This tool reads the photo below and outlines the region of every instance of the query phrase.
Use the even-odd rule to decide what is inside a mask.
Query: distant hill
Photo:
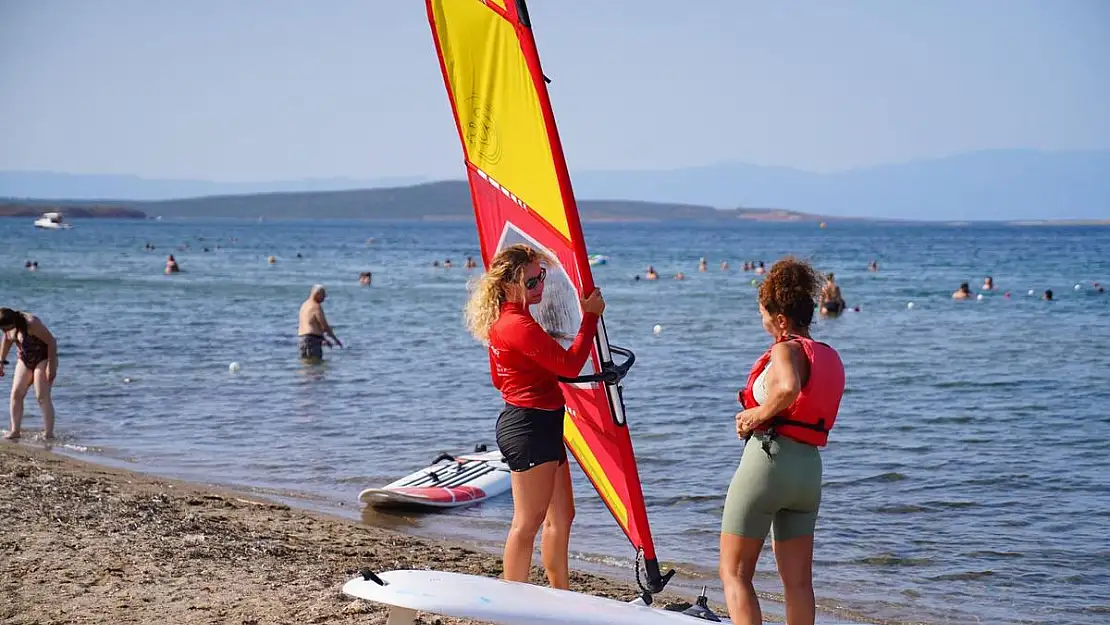
[[[867,218],[935,221],[1098,220],[1110,218],[1110,150],[1082,151],[991,150],[827,174],[735,163],[662,171],[585,171],[571,175],[575,191],[586,218],[716,219],[737,217],[766,219]],[[326,179],[265,183],[220,183],[190,180],[149,180],[128,176],[90,176],[33,172],[0,172],[0,197],[131,200],[126,204],[154,215],[177,216],[367,217],[374,218],[451,218],[469,215],[469,197],[461,180],[411,185],[414,179],[382,179],[372,180]],[[738,206],[779,207],[785,210],[718,216],[712,208],[732,209]]]
[[[260,182],[222,182],[182,179],[147,179],[136,176],[122,175],[76,174],[34,171],[0,171],[0,197],[23,198],[59,198],[68,199],[149,201],[219,195],[237,195],[261,193],[326,191],[410,185],[428,181],[423,177],[394,177],[359,180],[347,178],[324,178],[284,181]]]
[[[130,204],[152,216],[175,217],[232,217],[369,219],[473,220],[473,211],[469,189],[465,181],[441,181],[404,187],[309,193],[286,193],[209,197]],[[819,217],[775,210],[721,211],[711,207],[689,204],[615,200],[581,200],[577,203],[583,220],[666,220],[679,219],[702,220],[750,218],[805,220]]]
[[[649,199],[663,202],[680,201],[726,208],[739,205],[785,207],[795,211],[828,215],[921,220],[968,220],[1103,219],[1110,217],[1110,150],[1082,151],[991,150],[821,175],[783,167],[763,167],[737,163],[664,171],[587,171],[573,177],[575,192],[584,198]]]
[[[0,200],[0,217],[38,217],[47,212],[62,212],[67,220],[75,218],[116,218],[143,219],[147,217],[144,212],[118,204],[78,204],[67,202],[20,202]]]
[[[214,196],[152,202],[120,201],[97,201],[100,211],[130,211],[137,215],[168,218],[230,218],[313,219],[472,220],[473,211],[469,189],[465,181],[442,181],[411,186],[341,191]],[[588,221],[700,220],[743,219],[786,221],[819,220],[819,216],[769,209],[718,210],[712,207],[688,204],[614,200],[580,200],[578,204],[581,218]],[[37,215],[48,210],[58,210],[73,217],[86,215],[90,202],[81,200],[0,200],[0,205],[6,204],[19,215]]]

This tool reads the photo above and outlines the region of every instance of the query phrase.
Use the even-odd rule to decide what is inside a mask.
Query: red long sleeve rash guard
[[[489,331],[491,376],[494,387],[500,390],[506,403],[519,407],[552,410],[562,407],[565,403],[557,377],[575,377],[580,373],[590,355],[599,317],[590,313],[584,314],[581,326],[570,348],[566,350],[534,320],[526,306],[516,303],[506,303],[501,306],[500,316]]]

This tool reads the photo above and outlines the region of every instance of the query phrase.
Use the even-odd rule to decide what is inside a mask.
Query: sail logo
[[[492,165],[498,164],[501,160],[503,153],[503,146],[499,130],[494,121],[491,108],[482,102],[481,96],[473,95],[467,101],[469,114],[465,116],[466,122],[466,143],[470,150],[472,158],[476,156],[483,161]]]

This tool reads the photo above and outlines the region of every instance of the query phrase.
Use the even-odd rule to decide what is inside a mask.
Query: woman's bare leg
[[[783,541],[774,541],[773,546],[777,565],[784,589],[786,613],[786,620],[789,625],[812,625],[815,621],[815,601],[812,581],[813,535],[798,537]]]
[[[503,576],[506,580],[524,582],[528,580],[536,535],[545,518],[554,491],[557,462],[551,461],[523,471],[515,471],[511,473],[511,483],[514,502],[514,511],[511,525],[505,544],[503,562]]]
[[[568,556],[571,525],[575,514],[572,486],[568,462],[564,462],[555,471],[553,494],[545,517],[541,542],[541,557],[550,585],[554,588],[569,589],[569,567]]]
[[[722,581],[726,602],[731,622],[735,625],[762,625],[761,609],[753,584],[754,573],[765,539],[749,538],[722,532],[720,538],[719,575]],[[793,621],[788,620],[789,625],[794,625]]]
[[[10,399],[10,420],[11,425],[9,433],[4,436],[8,439],[19,439],[21,434],[21,426],[24,409],[24,399],[28,389],[33,380],[33,371],[27,368],[21,359],[17,358]]]
[[[54,426],[55,416],[51,393],[52,388],[52,384],[49,380],[47,373],[47,363],[43,362],[38,364],[33,373],[33,379],[36,397],[38,401],[44,422],[44,437],[49,440],[54,438]]]

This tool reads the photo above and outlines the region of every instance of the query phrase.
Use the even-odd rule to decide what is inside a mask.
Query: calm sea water
[[[816,569],[818,601],[871,619],[941,623],[1106,623],[1110,615],[1110,298],[1094,293],[1091,282],[1110,283],[1110,228],[967,226],[704,224],[586,224],[589,248],[613,259],[594,271],[608,301],[606,320],[611,340],[638,353],[624,391],[658,552],[696,582],[713,582],[719,521],[726,489],[742,450],[733,433],[736,389],[769,341],[760,328],[751,275],[738,271],[743,259],[771,261],[789,252],[811,258],[822,271],[835,271],[853,312],[815,326],[815,335],[839,348],[848,370],[848,390],[825,458],[825,490],[817,540]],[[485,351],[466,334],[460,318],[468,272],[459,268],[466,255],[478,256],[476,234],[471,223],[168,221],[79,221],[70,232],[36,232],[28,220],[0,220],[0,301],[41,315],[61,340],[61,368],[55,392],[61,442],[98,460],[178,477],[300,497],[310,505],[339,506],[358,516],[357,492],[421,467],[441,451],[459,452],[492,440],[499,399],[489,383]],[[631,576],[631,550],[580,472],[574,468],[579,509],[572,547],[581,559],[620,566]],[[423,534],[501,540],[512,511],[507,497],[462,512],[365,518]],[[326,366],[304,367],[296,359],[296,312],[313,282],[328,285],[326,311],[348,348],[329,352]],[[964,280],[976,287],[990,274],[999,289],[980,301],[953,302],[949,294]],[[632,281],[651,262],[666,278],[681,269],[688,280]],[[769,551],[757,583],[763,591],[778,591]],[[168,278],[160,273],[166,253],[175,253],[184,272]],[[37,406],[28,402],[29,431],[41,429]],[[373,287],[359,287],[358,272],[373,270]],[[431,261],[450,257],[456,269],[432,269]],[[1027,296],[1053,288],[1058,302]],[[710,261],[709,273],[695,272],[701,255]],[[39,261],[38,273],[22,270],[27,259]],[[882,271],[865,270],[874,257]]]

